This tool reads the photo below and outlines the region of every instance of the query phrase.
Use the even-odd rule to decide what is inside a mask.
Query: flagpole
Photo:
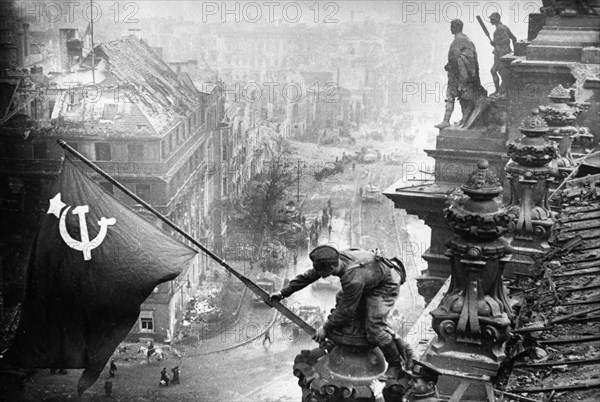
[[[243,282],[249,289],[262,298],[266,304],[271,305],[283,315],[288,318],[311,336],[315,334],[315,329],[278,301],[274,300],[269,300],[269,294],[252,281],[236,270],[219,257],[196,240],[186,232],[181,229],[173,222],[124,186],[99,167],[61,139],[56,140],[62,148],[68,151],[107,180],[137,202],[170,227],[176,231]]]

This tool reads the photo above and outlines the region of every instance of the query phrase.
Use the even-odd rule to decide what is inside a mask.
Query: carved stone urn
[[[486,375],[494,377],[505,358],[504,344],[508,339],[512,313],[503,285],[502,274],[511,249],[503,236],[514,228],[514,220],[501,203],[502,187],[497,177],[490,171],[488,162],[483,160],[478,163],[478,168],[461,187],[464,196],[454,199],[445,211],[445,221],[458,235],[446,242],[448,248],[446,254],[450,258],[451,270],[451,281],[450,288],[438,307],[432,313],[432,326],[437,336],[426,359],[437,367],[456,372],[460,375]],[[456,379],[444,377],[437,383],[441,393],[451,394],[457,385]],[[485,395],[483,387],[480,391]]]
[[[532,115],[525,119],[519,129],[523,135],[522,140],[508,143],[508,155],[511,159],[507,164],[505,169],[506,175],[511,184],[511,193],[508,211],[516,217],[514,239],[528,242],[526,247],[540,251],[544,250],[547,245],[543,244],[549,235],[553,220],[553,215],[548,205],[548,194],[549,188],[558,172],[550,166],[550,162],[558,156],[558,149],[556,143],[546,140],[545,136],[549,129],[544,119],[537,115]]]
[[[379,348],[371,344],[367,339],[365,327],[365,313],[364,306],[360,306],[352,321],[339,330],[328,334],[329,344],[326,349],[316,348],[312,350],[303,350],[295,359],[293,368],[295,376],[299,378],[298,382],[302,390],[302,402],[313,402],[374,401],[374,397],[370,387],[371,382],[382,377],[386,369],[385,359]],[[400,400],[408,388],[408,376],[404,376],[396,380],[388,380],[383,391],[386,400]],[[338,298],[342,295],[339,291]]]
[[[539,115],[547,122],[548,130],[547,134],[549,139],[559,144],[559,156],[556,161],[559,169],[559,176],[565,177],[572,171],[575,166],[572,153],[579,155],[585,154],[584,148],[589,146],[593,143],[594,138],[587,127],[580,127],[576,121],[580,115],[589,109],[590,103],[575,102],[574,95],[576,90],[572,89],[567,89],[559,85],[552,90],[548,96],[550,103],[545,106],[540,106],[532,112]]]

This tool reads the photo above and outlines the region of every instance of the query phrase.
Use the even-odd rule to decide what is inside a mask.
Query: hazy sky
[[[89,17],[93,8],[95,17],[103,22],[109,21],[118,24],[130,24],[153,17],[162,17],[206,23],[241,24],[274,23],[281,21],[293,24],[300,23],[330,25],[350,22],[353,16],[355,21],[368,17],[380,21],[388,19],[404,23],[411,21],[426,24],[448,24],[452,18],[461,18],[467,26],[472,23],[476,23],[475,16],[480,14],[485,18],[494,11],[499,11],[508,25],[515,27],[525,25],[529,13],[538,11],[542,0],[456,1],[436,1],[382,0],[372,1],[354,0],[332,1],[191,1],[169,0],[47,0],[25,0],[18,2],[26,14],[34,15],[41,20],[57,19],[59,17],[84,23]]]
[[[92,10],[97,21],[98,40],[112,40],[127,32],[129,28],[147,28],[150,19],[157,18],[171,19],[174,30],[180,21],[188,21],[200,28],[205,24],[220,24],[226,27],[241,27],[259,30],[266,25],[286,24],[290,26],[299,26],[303,24],[333,28],[349,24],[352,19],[356,22],[369,17],[376,24],[385,20],[391,20],[406,25],[407,31],[418,28],[420,32],[431,32],[417,38],[418,43],[411,43],[399,34],[398,41],[405,41],[407,48],[413,49],[416,57],[437,45],[438,53],[435,60],[443,68],[448,47],[453,38],[450,32],[450,21],[456,17],[464,21],[464,31],[474,42],[478,50],[482,77],[487,76],[493,62],[492,49],[475,17],[481,14],[491,34],[494,30],[487,18],[494,11],[500,12],[503,20],[520,40],[526,39],[528,14],[538,12],[542,0],[456,1],[430,1],[389,0],[367,1],[360,0],[330,1],[192,1],[168,0],[58,0],[54,1],[38,0],[20,1],[21,12],[42,21],[54,20],[53,29],[68,26],[86,29]]]

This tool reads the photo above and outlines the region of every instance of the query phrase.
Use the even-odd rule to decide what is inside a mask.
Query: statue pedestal
[[[422,219],[427,226],[431,228],[430,246],[421,257],[427,262],[427,270],[421,272],[421,276],[417,277],[417,283],[420,295],[424,297],[426,304],[432,299],[450,274],[448,257],[444,255],[445,249],[443,242],[454,234],[445,222],[443,216],[443,210],[446,204],[448,195],[452,193],[458,185],[453,183],[431,182],[422,185],[406,186],[406,182],[398,181],[389,188],[385,190],[383,194],[394,202],[394,207],[398,209],[405,209],[408,214],[415,215]]]
[[[470,129],[464,129],[457,126],[451,126],[441,130],[437,138],[435,150],[425,150],[426,154],[436,160],[435,171],[435,177],[436,181],[456,183],[457,187],[465,181],[470,173],[476,168],[479,161],[484,158],[490,162],[490,170],[502,179],[504,167],[507,161],[505,144],[508,137],[503,129],[474,128]]]
[[[508,137],[503,118],[498,118],[495,123],[485,127],[467,129],[454,125],[440,130],[437,138],[436,149],[424,151],[435,160],[435,181],[413,186],[406,186],[406,182],[397,182],[385,191],[384,195],[393,201],[395,208],[406,209],[407,213],[419,216],[431,230],[431,247],[421,256],[428,262],[428,269],[417,279],[420,293],[428,302],[436,293],[450,273],[449,260],[444,254],[444,241],[454,234],[444,222],[443,213],[448,196],[465,182],[471,172],[476,169],[480,160],[485,157],[489,162],[489,169],[499,177],[504,177],[504,167],[508,161],[505,144]],[[503,115],[507,108],[506,99],[493,100],[496,115]]]
[[[548,60],[572,62],[580,62],[583,48],[596,46],[600,40],[600,36],[598,30],[598,25],[600,21],[598,16],[552,16],[546,18],[546,22],[544,28],[539,32],[537,36],[527,48],[527,60]]]
[[[508,86],[508,91],[510,102],[508,127],[516,127],[529,114],[532,108],[545,104],[548,93],[559,84],[570,87],[579,79],[579,86],[585,86],[587,64],[591,67],[599,65],[587,59],[585,48],[600,47],[600,16],[543,16],[545,23],[544,27],[531,42],[527,47],[526,56],[518,58],[510,64],[510,82]],[[596,110],[590,110],[584,121],[577,122],[582,126],[597,127],[599,123],[599,115]],[[511,138],[519,137],[517,130],[510,130]],[[581,100],[597,103],[598,97],[590,98]],[[586,78],[593,78],[593,73]]]

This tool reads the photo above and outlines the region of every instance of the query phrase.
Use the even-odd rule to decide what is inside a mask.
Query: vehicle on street
[[[378,154],[377,153],[374,149],[370,148],[368,148],[363,151],[360,158],[363,163],[373,163],[377,162],[378,158]]]
[[[297,315],[298,315],[298,310],[300,306],[298,302],[295,302],[288,305],[286,299],[284,299],[282,303],[293,313]],[[287,325],[294,324],[285,316],[280,314],[279,318],[279,322],[283,327],[283,325]]]
[[[307,305],[301,305],[297,311],[297,315],[310,325],[316,328],[321,326],[325,321],[325,312],[321,308],[317,306]]]
[[[405,161],[405,157],[399,150],[395,150],[395,151],[388,155],[386,162],[387,164],[398,165],[402,165]]]
[[[261,277],[256,280],[255,283],[266,292],[270,294],[276,291],[275,281],[266,277]],[[256,304],[267,306],[263,301],[261,297],[253,293],[252,300]]]
[[[363,190],[362,195],[362,201],[365,202],[375,202],[379,203],[383,202],[383,196],[381,192],[381,190],[378,184],[375,184],[371,183]]]
[[[288,250],[279,240],[269,240],[264,243],[260,251],[259,263],[258,264],[261,268],[263,273],[268,272],[276,273],[285,269],[288,265]]]

